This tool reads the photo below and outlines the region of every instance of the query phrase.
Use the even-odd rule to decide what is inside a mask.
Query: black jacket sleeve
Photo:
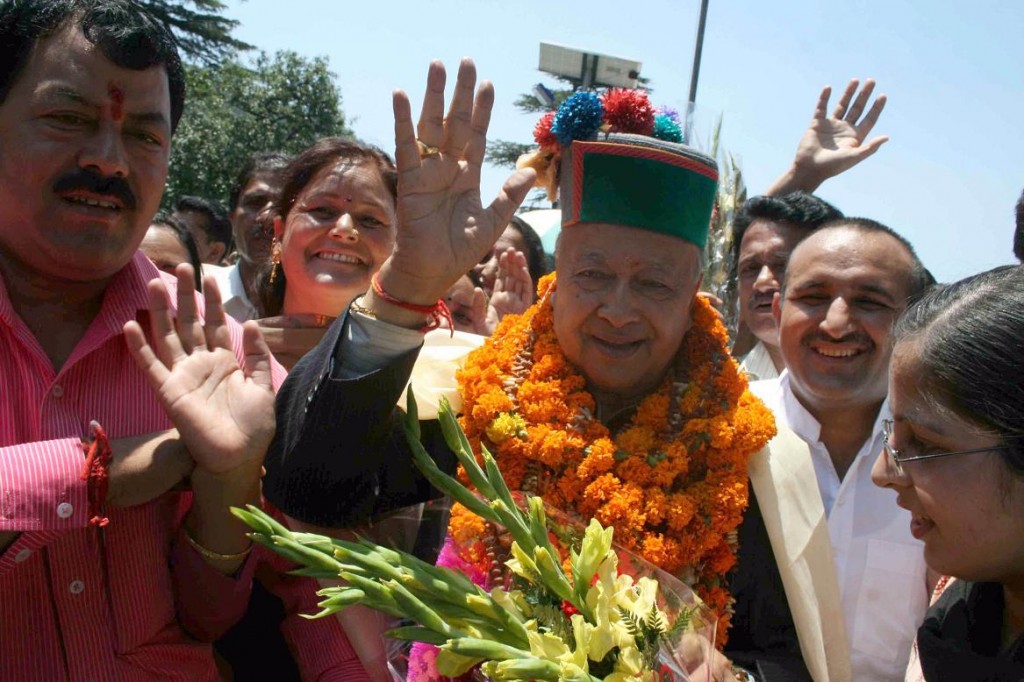
[[[365,522],[388,512],[442,496],[414,468],[402,426],[404,415],[396,406],[418,355],[418,349],[400,356],[383,368],[349,380],[336,377],[334,362],[346,316],[338,317],[316,348],[298,362],[278,393],[276,406],[277,432],[265,459],[264,495],[273,505],[302,522],[328,527],[343,528]],[[456,459],[445,445],[436,421],[421,423],[424,444],[443,470],[454,472]]]
[[[751,487],[749,507],[738,530],[737,566],[729,578],[729,586],[735,601],[735,609],[724,654],[736,664],[753,673],[763,682],[811,682],[811,677],[803,661],[795,626],[770,541],[755,494]]]

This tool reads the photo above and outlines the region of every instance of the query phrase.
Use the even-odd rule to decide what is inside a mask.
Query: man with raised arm
[[[733,533],[746,503],[746,461],[775,431],[769,413],[746,389],[746,382],[728,351],[725,331],[707,301],[696,296],[701,280],[700,255],[706,240],[717,179],[715,161],[672,140],[652,137],[642,112],[654,109],[637,91],[616,91],[603,99],[583,92],[565,103],[531,164],[546,178],[558,177],[565,218],[556,254],[557,275],[541,279],[538,302],[521,316],[508,316],[481,348],[470,354],[459,377],[463,417],[470,440],[493,451],[510,486],[542,497],[549,505],[614,526],[618,542],[686,580],[718,614],[720,635],[727,630],[729,596],[720,579],[734,559]],[[444,70],[432,64],[423,109],[415,132],[405,94],[395,94],[397,160],[399,175],[398,225],[395,249],[366,293],[355,300],[318,346],[295,367],[278,396],[278,433],[268,455],[265,495],[299,523],[338,529],[362,524],[437,495],[414,470],[396,405],[414,368],[424,334],[444,314],[437,299],[486,253],[535,179],[525,169],[513,174],[488,209],[479,202],[479,173],[493,93],[485,82],[473,98],[474,66],[464,60],[447,117],[443,111]],[[422,424],[426,445],[444,469],[454,469],[454,458],[440,439],[435,421]],[[615,133],[597,132],[605,122]],[[420,419],[432,416],[421,406]]]
[[[799,143],[792,163],[764,194],[747,200],[733,223],[733,265],[737,282],[740,332],[733,348],[752,380],[775,378],[784,369],[778,345],[778,330],[771,311],[772,298],[781,285],[789,255],[798,242],[823,223],[843,216],[836,208],[812,194],[824,181],[847,171],[872,155],[889,139],[886,135],[868,138],[884,108],[887,98],[879,94],[868,109],[875,81],[868,78],[859,90],[860,82],[853,78],[844,90],[831,114],[827,112],[832,88],[827,85],[820,94],[810,123]]]

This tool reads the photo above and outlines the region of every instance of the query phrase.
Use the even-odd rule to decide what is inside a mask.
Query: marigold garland
[[[684,338],[674,367],[659,389],[639,404],[631,421],[613,435],[595,416],[596,405],[578,371],[566,360],[555,337],[550,294],[557,286],[553,273],[538,282],[540,301],[521,316],[506,316],[490,340],[471,354],[458,376],[463,399],[462,427],[477,450],[482,441],[496,458],[510,487],[542,496],[548,505],[615,527],[616,542],[686,581],[719,616],[719,645],[724,645],[732,601],[725,584],[725,574],[735,563],[736,531],[748,502],[747,460],[776,434],[773,415],[748,389],[746,380],[727,350],[727,332],[708,302],[699,297],[694,305],[693,325]],[[452,514],[450,532],[464,538],[477,529],[478,518],[457,505]]]

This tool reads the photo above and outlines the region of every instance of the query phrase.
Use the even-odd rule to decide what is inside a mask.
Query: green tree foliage
[[[236,173],[251,154],[262,151],[299,152],[321,136],[350,135],[341,107],[341,95],[325,58],[306,59],[293,52],[280,52],[273,56],[262,53],[249,65],[232,58],[214,66],[187,65],[188,93],[184,115],[173,140],[170,169],[164,201],[168,205],[181,195],[192,194],[225,201]]]
[[[250,50],[252,46],[234,38],[231,34],[239,22],[220,15],[227,6],[219,0],[191,0],[174,2],[169,0],[139,0],[141,5],[172,30],[177,40],[184,59],[208,65],[219,63],[232,56],[239,50]]]

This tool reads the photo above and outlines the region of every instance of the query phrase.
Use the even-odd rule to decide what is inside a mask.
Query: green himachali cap
[[[598,136],[598,140],[574,140],[561,161],[560,195],[563,214],[562,229],[583,223],[608,223],[640,228],[680,238],[703,248],[706,244],[718,181],[717,165],[712,158],[684,145],[642,135],[613,133]]]
[[[716,160],[685,145],[677,111],[654,107],[643,90],[614,88],[600,95],[586,91],[573,93],[556,111],[546,113],[535,126],[534,137],[540,148],[519,158],[516,166],[537,171],[537,186],[545,189],[551,199],[561,198],[563,229],[582,223],[606,223],[635,227],[677,237],[703,248],[706,243],[717,190],[718,174]]]

